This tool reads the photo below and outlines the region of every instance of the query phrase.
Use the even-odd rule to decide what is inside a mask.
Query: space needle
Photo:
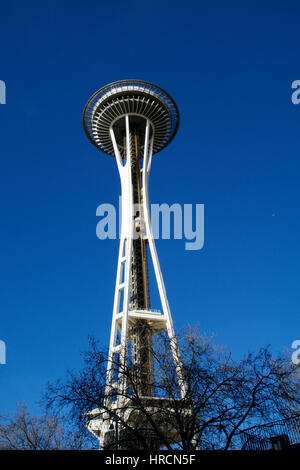
[[[152,232],[149,205],[149,176],[153,155],[163,150],[173,139],[177,131],[179,123],[179,114],[176,104],[169,94],[158,86],[139,80],[121,80],[105,86],[99,90],[89,99],[84,110],[83,121],[85,131],[90,141],[103,153],[115,157],[121,181],[121,198],[122,214],[120,239],[109,348],[109,357],[106,380],[105,406],[101,409],[92,410],[88,414],[88,428],[99,440],[101,449],[108,449],[116,440],[117,434],[122,435],[126,432],[118,427],[114,417],[116,409],[125,409],[123,401],[128,389],[128,381],[123,371],[130,366],[134,372],[135,383],[137,392],[150,411],[155,409],[156,400],[153,379],[152,337],[160,332],[167,331],[181,393],[184,397],[185,387],[179,354],[168,300]],[[151,310],[148,265],[152,261],[161,304],[161,310]],[[126,419],[131,426],[137,425],[140,417],[135,413],[134,417],[127,412]],[[155,442],[156,449],[161,446],[161,442]],[[128,449],[124,443],[122,449]]]

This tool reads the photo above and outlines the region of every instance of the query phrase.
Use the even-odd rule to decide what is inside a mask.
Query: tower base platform
[[[90,432],[100,440],[100,450],[108,450],[112,449],[125,450],[158,450],[164,447],[168,444],[175,444],[181,441],[174,405],[174,401],[166,398],[150,397],[139,397],[139,404],[137,400],[126,399],[122,404],[112,403],[109,410],[102,408],[97,408],[86,414],[87,426]],[[189,420],[192,414],[188,407],[182,407],[181,412],[181,424]],[[178,398],[178,409],[182,406]]]

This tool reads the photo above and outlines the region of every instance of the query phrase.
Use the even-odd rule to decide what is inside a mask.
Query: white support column
[[[126,369],[128,357],[128,320],[130,296],[130,285],[131,267],[132,251],[133,229],[134,224],[133,217],[133,192],[131,166],[131,146],[130,137],[129,116],[125,115],[126,137],[126,163],[124,166],[125,170],[121,176],[122,192],[122,202],[123,200],[123,190],[126,194],[126,199],[124,205],[122,204],[122,226],[125,226],[124,234],[126,238],[125,254],[126,258],[126,262],[124,268],[125,272],[123,301],[123,307],[121,339],[120,366],[121,370],[119,373],[119,391],[121,394],[125,392],[126,388],[126,383],[125,376],[122,372],[122,368]]]
[[[112,125],[110,131],[111,139],[113,144],[121,182],[122,206],[122,216],[120,240],[117,271],[114,300],[112,323],[109,352],[109,359],[106,384],[106,405],[108,404],[112,390],[116,387],[118,388],[118,395],[121,397],[126,387],[125,379],[121,369],[126,368],[128,348],[128,317],[130,294],[129,290],[131,271],[132,242],[133,232],[133,197],[131,167],[131,157],[129,120],[129,116],[125,115],[126,131],[126,162],[123,164],[119,149],[116,140]],[[116,385],[113,382],[113,372],[116,352],[120,354],[120,368]],[[117,335],[117,315],[122,314],[122,320],[121,341],[120,345],[116,345]],[[123,303],[120,302],[122,290],[123,292]],[[124,277],[123,283],[121,278]]]
[[[146,125],[145,139],[144,148],[142,188],[143,194],[143,210],[146,236],[148,241],[152,260],[163,311],[167,321],[167,329],[174,361],[181,390],[182,398],[186,392],[186,385],[183,377],[180,357],[172,320],[171,314],[159,261],[153,235],[150,216],[149,192],[148,188],[149,184],[149,176],[151,164],[154,135],[154,131],[150,142],[149,144],[150,125],[151,125],[149,120],[147,120]]]
[[[128,362],[128,322],[130,310],[130,284],[134,229],[134,216],[133,191],[131,161],[132,156],[129,115],[127,114],[125,118],[126,144],[126,162],[123,164],[113,128],[110,128],[110,134],[114,149],[121,181],[122,201],[122,215],[120,241],[114,301],[111,334],[109,352],[109,361],[107,374],[106,393],[106,407],[110,401],[110,394],[114,389],[118,389],[118,400],[121,405],[122,396],[126,390],[126,379],[122,371],[126,369]],[[148,184],[153,150],[154,130],[150,139],[151,123],[148,118],[145,122],[145,133],[142,175],[142,196],[144,227],[144,236],[148,241],[163,313],[168,334],[182,396],[185,394],[185,383],[183,378],[180,358],[169,305],[153,236],[150,217]],[[118,376],[115,383],[113,383],[114,367],[116,360],[116,354],[120,354]],[[121,319],[120,344],[116,345],[118,325],[120,326],[120,315]],[[123,303],[120,302],[123,290]]]

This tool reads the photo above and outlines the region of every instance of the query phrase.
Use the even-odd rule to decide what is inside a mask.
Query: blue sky
[[[118,240],[99,241],[96,236],[96,207],[105,202],[117,205],[120,187],[116,163],[91,145],[85,136],[82,125],[82,113],[86,102],[97,89],[115,80],[133,78],[150,81],[166,89],[178,104],[181,120],[177,136],[167,149],[154,157],[150,182],[150,198],[153,203],[205,203],[205,245],[201,251],[186,251],[183,240],[158,240],[157,247],[174,321],[177,327],[199,324],[203,332],[216,334],[216,341],[229,347],[236,358],[270,343],[274,352],[283,350],[300,337],[299,254],[300,219],[299,154],[300,107],[291,103],[291,83],[300,78],[299,41],[299,2],[224,2],[174,1],[128,2],[12,1],[1,6],[1,50],[0,77],[7,85],[7,105],[0,105],[0,171],[1,240],[0,337],[7,344],[7,365],[0,365],[0,412],[14,409],[16,402],[22,398],[33,412],[47,382],[63,376],[67,368],[81,367],[80,353],[87,345],[87,335],[94,334],[104,345],[109,341],[118,245]]]

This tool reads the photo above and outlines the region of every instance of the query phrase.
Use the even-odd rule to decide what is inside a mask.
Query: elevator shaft
[[[149,310],[150,303],[148,273],[147,242],[144,236],[142,225],[142,195],[141,172],[139,142],[139,135],[137,129],[130,129],[131,164],[133,195],[133,202],[137,210],[134,215],[135,219],[135,236],[133,243],[131,266],[130,293],[130,306],[131,310]],[[152,334],[151,329],[146,320],[139,319],[134,325],[131,330],[132,352],[132,358],[134,378],[138,393],[142,396],[153,396],[153,373],[152,350]]]
[[[131,158],[132,166],[131,164],[133,194],[133,202],[136,208],[134,216],[135,220],[135,237],[133,240],[133,247],[131,277],[130,289],[131,295],[131,309],[149,309],[150,305],[149,298],[148,268],[147,257],[147,248],[141,225],[142,213],[141,215],[142,202],[141,179],[140,157],[139,150],[139,137],[136,130],[130,131],[131,149],[132,154]]]

